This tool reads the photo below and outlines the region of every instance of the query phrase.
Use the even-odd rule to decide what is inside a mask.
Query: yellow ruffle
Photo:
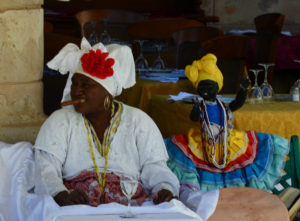
[[[246,132],[233,129],[230,133],[229,144],[227,147],[229,150],[227,157],[227,163],[226,165],[233,161],[239,157],[246,152],[248,145],[249,140]],[[204,156],[205,150],[202,144],[202,140],[200,132],[200,130],[196,128],[191,128],[188,133],[188,138],[189,142],[188,145],[193,154],[199,159],[203,161],[206,161]],[[217,144],[215,149],[216,153],[215,155],[217,163],[224,159],[223,158],[223,153],[219,153],[219,151],[223,149],[221,147],[220,149],[220,144]],[[213,161],[210,156],[210,152],[208,155],[208,159],[211,164]],[[210,146],[210,150],[212,150],[212,147]]]

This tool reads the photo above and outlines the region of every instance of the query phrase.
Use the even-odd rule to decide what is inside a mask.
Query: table
[[[289,221],[289,216],[288,211],[284,203],[275,195],[262,190],[244,187],[235,187],[231,188],[224,188],[219,191],[219,200],[215,211],[207,221],[241,221],[239,220],[247,221],[251,221],[255,220],[260,221]],[[165,204],[159,204],[163,209],[156,208],[156,211],[148,212],[140,212],[144,209],[141,207],[132,207],[132,208],[138,216],[129,220],[146,220],[150,221],[154,220],[169,221],[184,221],[201,220],[201,217],[193,217],[192,212],[181,207],[179,203],[173,202],[175,206],[173,210]],[[91,213],[79,214],[68,214],[60,215],[55,219],[58,221],[80,221],[84,220],[89,221],[104,220],[125,220],[119,217],[126,210],[126,206],[121,212],[122,208],[114,209],[111,205],[103,205],[105,208],[89,208]],[[75,213],[74,208],[72,213]]]
[[[196,220],[186,215],[177,213],[172,213],[174,214],[144,214],[138,215],[134,218],[130,218],[130,220],[134,220],[135,221],[139,220],[146,221],[189,221]],[[127,220],[129,219],[120,218],[120,215],[115,214],[111,214],[109,215],[85,215],[84,217],[78,216],[63,216],[58,218],[57,221],[116,221]]]
[[[272,102],[274,103],[262,104],[246,104],[240,109],[234,112],[234,120],[233,124],[236,129],[245,130],[254,130],[258,132],[269,133],[281,136],[288,139],[293,135],[300,136],[300,126],[299,122],[300,118],[300,102]],[[199,127],[199,123],[191,121],[189,118],[190,113],[192,109],[192,104],[186,103],[180,101],[171,103],[167,101],[168,95],[156,95],[152,97],[150,105],[150,115],[159,128],[163,136],[166,137],[178,134],[187,134],[188,130],[193,127]]]
[[[191,93],[197,93],[196,89],[195,89],[190,81],[186,79],[179,79],[177,83],[163,83],[158,81],[154,81],[142,79],[137,79],[136,84],[131,88],[124,90],[120,96],[116,97],[116,99],[123,102],[128,105],[136,107],[144,111],[149,114],[151,100],[154,95],[159,95],[177,94],[181,91],[185,91]]]
[[[153,204],[149,202],[140,206],[132,206],[131,211],[137,216],[134,218],[130,218],[130,220],[165,221],[195,221],[193,220],[203,221],[203,219],[197,214],[191,210],[186,207],[183,203],[177,200],[173,200],[167,203],[162,203],[154,206]],[[92,207],[81,205],[72,206],[63,208],[56,213],[54,219],[57,221],[99,221],[126,220],[128,219],[121,218],[120,215],[126,213],[128,209],[127,207],[117,203],[111,203],[109,204],[103,204],[97,207]]]
[[[288,211],[286,207],[282,201],[275,195],[262,190],[252,188],[240,187],[235,187],[231,188],[225,188],[220,190],[219,200],[217,205],[216,210],[212,216],[207,221],[242,221],[255,221],[253,220],[262,221],[289,221],[289,216]]]

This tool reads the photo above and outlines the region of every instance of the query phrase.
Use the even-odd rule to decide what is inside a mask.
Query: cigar
[[[85,99],[77,99],[75,100],[74,100],[63,102],[59,105],[61,105],[61,107],[71,105],[82,103],[86,102],[85,101]]]

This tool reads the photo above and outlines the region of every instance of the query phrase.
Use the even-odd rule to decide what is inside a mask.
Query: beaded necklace
[[[206,105],[204,99],[201,103],[201,106],[203,111],[202,122],[202,126],[204,130],[203,133],[202,133],[205,139],[204,140],[208,141],[211,145],[213,150],[209,151],[209,146],[205,145],[207,150],[206,151],[207,153],[211,152],[212,153],[208,156],[212,159],[212,162],[216,167],[220,169],[224,169],[227,164],[228,159],[227,158],[227,151],[228,153],[227,146],[227,139],[228,133],[227,135],[228,130],[227,125],[227,113],[225,108],[223,104],[217,99],[216,98],[217,104],[220,108],[221,107],[220,115],[221,119],[221,124],[220,126],[219,139],[221,135],[223,139],[222,144],[224,145],[223,152],[223,162],[224,163],[220,164],[216,161],[216,142],[211,126],[208,116]],[[223,120],[223,129],[222,126],[222,118]],[[221,139],[218,140],[221,141]]]
[[[112,102],[111,117],[110,123],[107,129],[105,130],[103,144],[100,142],[93,127],[89,121],[87,120],[85,116],[83,116],[85,125],[87,130],[88,139],[91,155],[96,172],[98,181],[98,183],[101,193],[100,202],[103,203],[105,202],[105,193],[104,195],[105,182],[107,171],[108,159],[109,147],[111,135],[112,130],[114,134],[115,133],[120,122],[119,118],[121,113],[123,109],[123,105],[119,104],[119,107],[117,112],[115,116],[114,115],[114,108],[115,110],[114,102]],[[93,150],[92,141],[93,140],[94,143],[101,156],[105,157],[105,162],[103,178],[101,179],[95,157],[94,151]],[[90,135],[92,135],[92,139],[91,139]],[[114,127],[115,123],[117,125]]]

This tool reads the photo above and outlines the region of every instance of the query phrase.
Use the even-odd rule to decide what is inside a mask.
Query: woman
[[[129,47],[113,44],[105,47],[102,43],[97,44],[92,47],[83,37],[80,50],[75,44],[68,44],[48,64],[49,68],[56,70],[63,74],[70,73],[63,95],[64,104],[74,104],[55,112],[48,118],[41,128],[35,143],[35,157],[39,179],[36,184],[35,192],[41,194],[51,194],[59,205],[88,204],[95,206],[101,203],[117,202],[126,204],[127,200],[120,189],[120,178],[136,180],[140,182],[136,193],[132,198],[139,205],[145,200],[152,196],[155,204],[160,203],[178,196],[179,183],[177,178],[169,169],[166,164],[168,157],[161,134],[151,118],[141,111],[113,99],[120,94],[123,88],[127,88],[135,85],[135,73],[132,53]]]
[[[258,133],[254,131],[243,131],[234,129],[232,123],[232,112],[242,106],[245,101],[247,92],[247,88],[249,84],[247,80],[242,81],[241,88],[235,100],[231,102],[228,106],[222,102],[217,97],[217,93],[222,89],[223,81],[223,77],[221,72],[216,65],[217,59],[213,54],[207,54],[199,60],[193,62],[193,64],[186,67],[186,75],[196,88],[199,94],[204,99],[195,102],[190,116],[192,120],[199,122],[199,128],[191,128],[187,135],[177,135],[166,140],[167,147],[170,158],[168,165],[177,175],[181,183],[186,186],[205,191],[227,187],[242,186],[247,186],[267,190],[271,190],[282,175],[282,170],[284,166],[285,157],[289,150],[289,142],[284,138],[270,134]]]

